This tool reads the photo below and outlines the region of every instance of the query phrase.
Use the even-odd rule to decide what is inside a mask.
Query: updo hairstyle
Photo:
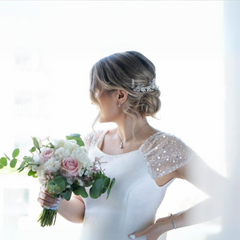
[[[124,113],[135,119],[140,116],[151,116],[155,118],[155,114],[160,110],[161,104],[159,97],[160,97],[160,91],[156,90],[149,92],[134,92],[132,88],[132,79],[134,79],[135,87],[139,85],[148,86],[151,81],[156,77],[155,68],[154,64],[150,60],[140,53],[135,51],[126,51],[128,52],[117,53],[113,54],[102,59],[97,62],[92,68],[90,74],[90,97],[92,102],[97,105],[100,106],[95,96],[96,90],[100,90],[100,96],[103,92],[106,94],[110,94],[114,91],[119,90],[124,90],[128,93],[128,97],[126,102],[122,105]],[[93,124],[94,125],[98,119],[99,115],[95,120]]]

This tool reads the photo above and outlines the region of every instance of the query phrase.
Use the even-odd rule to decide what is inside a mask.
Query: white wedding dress
[[[97,199],[88,198],[84,199],[86,209],[81,231],[81,235],[79,239],[84,240],[129,240],[128,235],[136,231],[140,231],[144,230],[155,222],[155,214],[164,197],[166,191],[172,180],[160,188],[153,179],[167,174],[184,165],[192,159],[194,151],[178,138],[170,134],[162,132],[158,132],[149,137],[141,146],[138,150],[118,155],[109,155],[101,151],[100,148],[105,135],[108,131],[98,131],[97,134],[91,133],[85,139],[85,144],[89,151],[89,155],[93,162],[96,156],[101,158],[102,168],[105,169],[105,173],[108,177],[117,179],[112,189],[109,197],[106,201],[106,193]],[[136,238],[139,240],[146,240],[146,235]]]

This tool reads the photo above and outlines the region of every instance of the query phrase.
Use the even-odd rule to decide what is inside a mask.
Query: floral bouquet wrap
[[[97,198],[107,191],[107,197],[108,199],[112,186],[114,185],[115,179],[111,179],[104,174],[104,171],[101,167],[101,163],[99,158],[95,158],[93,163],[88,156],[88,153],[79,134],[73,134],[66,137],[66,140],[57,140],[50,142],[49,138],[43,140],[39,140],[35,137],[33,137],[33,146],[30,150],[31,156],[24,156],[22,161],[17,159],[19,155],[20,151],[18,148],[13,151],[11,159],[8,155],[4,154],[5,156],[0,159],[0,169],[7,166],[9,161],[11,169],[17,167],[17,161],[22,162],[18,168],[19,173],[25,169],[28,169],[28,176],[37,177],[41,184],[45,186],[48,192],[56,198],[63,198],[69,201],[73,192],[76,195],[80,195],[84,198],[86,198],[90,195],[91,198]],[[42,227],[55,224],[57,213],[57,208],[48,208],[44,207],[38,220]],[[89,193],[87,192],[86,188],[89,188]]]

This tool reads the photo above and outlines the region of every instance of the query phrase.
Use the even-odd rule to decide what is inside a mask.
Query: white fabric
[[[140,231],[144,230],[155,222],[155,215],[157,210],[163,199],[168,186],[174,181],[172,180],[160,188],[155,182],[153,178],[158,176],[159,172],[161,176],[170,172],[182,166],[190,160],[190,149],[179,139],[175,138],[171,135],[161,132],[153,135],[143,143],[140,149],[128,153],[117,155],[109,155],[102,152],[99,148],[107,131],[101,131],[96,134],[92,133],[85,139],[85,143],[89,151],[89,155],[93,162],[96,156],[101,158],[102,166],[107,176],[116,180],[108,199],[106,201],[106,193],[97,199],[88,198],[84,200],[86,208],[80,239],[85,240],[128,240],[128,235],[136,231]],[[153,166],[161,168],[161,164],[165,169],[162,171],[152,169]],[[140,240],[146,240],[146,235],[136,238]],[[170,139],[163,144],[166,137]],[[179,146],[184,150],[179,151]],[[187,153],[187,159],[183,153]],[[167,152],[170,154],[167,159]],[[163,155],[162,151],[167,151]],[[171,149],[167,147],[171,145]],[[181,151],[181,155],[177,154]],[[174,151],[173,146],[176,148]]]

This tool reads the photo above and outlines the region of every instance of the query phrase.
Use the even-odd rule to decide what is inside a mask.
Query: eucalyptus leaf
[[[54,148],[55,147],[52,143],[48,143],[47,147],[50,148]]]
[[[61,193],[61,194],[65,200],[69,201],[71,197],[72,193],[72,190],[70,189],[68,190],[67,190]]]
[[[108,198],[112,188],[115,183],[115,178],[113,178],[107,191],[107,200]]]
[[[90,181],[85,181],[85,187],[90,187],[92,185]]]
[[[40,151],[40,148],[39,143],[36,137],[31,138],[33,139],[33,143],[36,148]]]
[[[10,165],[11,168],[15,168],[15,167],[17,163],[17,158],[16,160],[15,158],[11,160]]]
[[[7,166],[7,159],[4,157],[3,156],[0,160],[0,164],[3,166]]]
[[[97,198],[101,196],[102,192],[102,188],[104,180],[101,178],[99,179],[97,179],[93,184],[91,189],[90,190],[90,195],[94,196],[93,197],[93,198]]]
[[[23,171],[26,166],[26,162],[24,161],[23,161],[17,170],[20,172]]]
[[[36,174],[37,172],[32,170],[32,169],[28,172],[28,176],[31,176],[36,178],[37,177]]]
[[[11,161],[11,160],[4,152],[4,154],[9,161]]]
[[[80,195],[84,198],[87,198],[88,197],[88,193],[87,193],[85,188],[81,186],[78,187],[78,188],[73,191],[75,195]]]
[[[19,155],[20,151],[18,147],[17,149],[14,150],[12,154],[12,157],[15,158]]]
[[[57,176],[51,180],[55,182],[54,183],[62,189],[62,191],[66,188],[68,184],[66,178],[62,176]]]
[[[32,157],[24,156],[23,159],[28,162],[31,161],[33,161],[33,158]]]
[[[56,185],[55,185],[53,189],[54,190],[54,194],[58,194],[62,192],[62,190],[60,186]]]
[[[36,151],[36,147],[34,147],[36,146],[32,147],[29,151],[32,153]]]
[[[97,194],[97,190],[93,188],[90,188],[90,192],[89,190],[91,198],[95,199],[98,198]]]
[[[102,188],[102,186],[104,181],[101,177],[100,179],[98,179],[93,183],[93,187],[98,188]]]
[[[76,134],[71,134],[68,136],[66,136],[66,139],[69,140],[76,140],[77,144],[80,146],[84,146],[84,143],[80,136],[80,134],[74,133]]]
[[[96,172],[95,179],[100,179],[100,178],[104,179],[105,177],[105,176],[102,172],[98,172],[97,174]]]
[[[107,189],[109,186],[110,182],[110,178],[106,177],[105,176],[103,183],[102,189],[102,193],[105,193]]]
[[[56,177],[48,182],[49,188],[53,191],[52,193],[58,194],[65,190],[68,184],[66,178],[65,178],[62,176],[56,176]]]
[[[58,194],[62,192],[61,188],[58,186],[54,184],[48,184],[48,192],[52,194]]]
[[[71,133],[69,137],[76,138],[80,138],[81,135],[77,133],[73,133],[72,135]]]

